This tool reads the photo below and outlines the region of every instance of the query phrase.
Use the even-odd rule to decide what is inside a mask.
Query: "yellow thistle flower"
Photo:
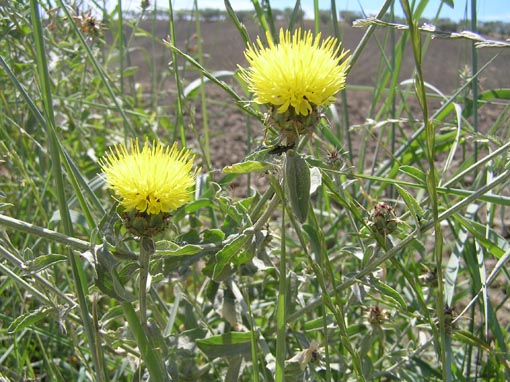
[[[334,102],[336,93],[345,87],[346,72],[349,66],[347,60],[343,60],[349,51],[341,50],[341,44],[335,37],[329,37],[320,43],[320,33],[314,38],[311,31],[303,32],[299,28],[293,33],[280,29],[278,45],[274,43],[269,33],[266,33],[269,47],[264,47],[260,39],[245,51],[245,57],[250,65],[248,69],[241,68],[241,77],[248,83],[249,89],[255,94],[255,102],[262,104],[270,104],[276,106],[278,113],[285,113],[291,106],[297,115],[309,115],[316,106],[326,106]]]
[[[187,149],[178,150],[176,143],[170,147],[156,142],[150,148],[147,139],[141,151],[137,140],[130,140],[129,153],[126,145],[119,145],[112,149],[108,155],[99,162],[104,173],[109,188],[113,189],[115,197],[127,212],[135,209],[150,215],[165,213],[178,208],[190,200],[191,196],[190,188],[194,185],[195,173],[192,173],[193,157]]]

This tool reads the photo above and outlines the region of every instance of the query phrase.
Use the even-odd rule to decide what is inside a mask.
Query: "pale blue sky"
[[[476,0],[477,6],[477,15],[479,20],[484,21],[494,20],[510,22],[510,0]],[[383,0],[336,0],[336,6],[338,10],[344,10],[359,11],[364,10],[367,15],[374,15],[385,1]],[[471,0],[454,0],[455,6],[453,9],[446,5],[442,6],[441,16],[457,20],[465,18],[466,13],[471,15]],[[199,8],[211,8],[224,9],[224,0],[197,0]],[[231,0],[232,7],[237,10],[252,10],[253,6],[251,0]],[[430,0],[426,9],[424,16],[428,18],[434,17],[442,0]],[[273,8],[281,9],[294,6],[296,0],[271,0],[270,3]],[[173,5],[174,9],[191,9],[194,3],[194,0],[171,0]],[[313,15],[313,0],[301,0],[301,4],[303,9],[309,16]],[[123,9],[135,9],[139,8],[140,0],[123,0]],[[319,0],[319,5],[321,9],[330,9],[331,0]],[[151,0],[151,3],[157,1],[158,7],[163,8],[168,8],[168,0]],[[402,15],[400,2],[395,0],[395,10],[398,15]],[[110,5],[116,4],[118,0],[106,0],[106,3]]]

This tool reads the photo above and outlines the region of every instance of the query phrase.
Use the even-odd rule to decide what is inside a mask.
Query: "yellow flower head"
[[[116,198],[126,211],[135,210],[152,215],[169,212],[178,208],[190,200],[191,196],[191,188],[194,184],[195,173],[191,172],[194,158],[187,149],[178,150],[176,143],[171,147],[156,142],[150,148],[147,139],[141,151],[140,151],[138,139],[130,141],[130,150],[124,145],[119,145],[112,149],[108,155],[99,162],[104,173],[109,188],[113,189]]]
[[[291,106],[296,114],[305,116],[312,112],[314,106],[325,106],[334,102],[336,93],[345,87],[346,72],[349,66],[347,60],[341,61],[349,52],[341,49],[341,44],[336,38],[330,37],[320,43],[320,33],[314,38],[311,31],[303,32],[298,28],[293,34],[280,28],[279,41],[278,45],[274,43],[269,33],[266,33],[269,47],[264,47],[261,40],[257,37],[257,43],[247,48],[244,54],[250,65],[249,69],[241,69],[241,76],[248,84],[250,90],[255,94],[255,102],[262,104],[270,104],[278,107],[277,113],[285,113]]]

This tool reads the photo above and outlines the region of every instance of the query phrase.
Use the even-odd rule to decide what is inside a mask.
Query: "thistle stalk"
[[[277,322],[276,355],[276,382],[285,382],[285,377],[284,373],[285,369],[285,365],[286,345],[285,341],[286,337],[286,271],[286,257],[285,234],[285,209],[282,209],[282,219],[281,228],[282,235],[281,242],[281,249],[279,271],[279,285],[277,309]],[[283,205],[286,200],[282,200]]]
[[[164,368],[164,364],[158,352],[154,351],[147,336],[146,332],[140,322],[130,302],[122,302],[122,308],[130,329],[136,341],[142,358],[152,380],[165,382],[169,381],[168,375]]]
[[[139,263],[140,267],[139,284],[139,297],[140,321],[144,328],[148,327],[147,326],[147,293],[149,286],[148,281],[149,277],[150,257],[155,253],[155,247],[153,238],[145,236],[140,239],[140,254]]]

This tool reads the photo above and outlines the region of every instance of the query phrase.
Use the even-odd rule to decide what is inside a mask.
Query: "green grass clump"
[[[304,20],[300,6],[280,12],[265,2],[253,1],[253,13],[235,12],[227,0],[224,14],[196,8],[189,14],[144,3],[138,14],[125,13],[120,0],[113,10],[37,0],[3,3],[0,8],[0,153],[0,378],[9,381],[173,381],[181,380],[204,381],[510,381],[510,291],[508,223],[510,169],[508,124],[510,91],[504,84],[484,88],[483,83],[498,83],[491,72],[508,49],[506,42],[468,32],[434,31],[420,21],[429,1],[400,2],[406,17],[394,16],[399,3],[387,0],[376,17],[355,21],[359,37],[351,50],[350,75],[370,64],[370,85],[351,81],[315,127],[313,134],[302,138],[291,153],[288,147],[263,145],[273,137],[264,106],[252,102],[247,87],[234,67],[212,67],[205,28],[218,26],[238,32],[239,49],[228,52],[244,67],[242,49],[268,30],[275,37],[280,26],[291,29],[301,27],[342,39],[351,25],[338,19],[339,10],[321,11],[316,0],[314,20]],[[168,229],[154,238],[136,238],[124,228],[114,199],[108,194],[98,161],[111,146],[138,137],[186,146],[195,152],[200,169],[193,201],[172,213]],[[458,62],[435,62],[436,35],[462,47]],[[458,66],[459,78],[444,78],[453,88],[432,85],[429,77],[436,66]],[[473,0],[468,29],[477,32],[476,4]],[[308,168],[311,176],[285,182],[285,174],[301,174]],[[295,191],[313,188],[310,199]],[[150,280],[146,292],[139,278]]]

